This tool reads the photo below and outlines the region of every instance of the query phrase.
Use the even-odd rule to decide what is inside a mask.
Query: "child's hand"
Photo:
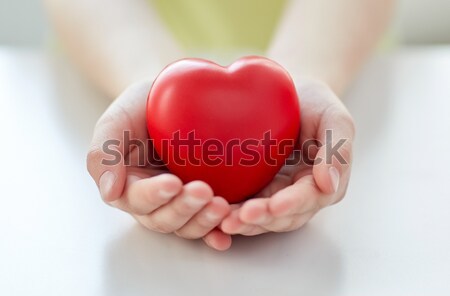
[[[211,247],[218,250],[224,250],[229,248],[231,244],[231,236],[216,228],[230,212],[230,206],[223,198],[214,196],[210,186],[200,181],[192,182],[185,185],[175,176],[168,173],[164,167],[146,166],[139,166],[139,150],[136,146],[124,147],[124,132],[129,132],[131,139],[137,139],[145,143],[145,155],[149,155],[150,150],[146,126],[146,101],[151,84],[147,81],[130,86],[106,111],[96,125],[90,151],[87,158],[87,165],[89,172],[99,187],[103,200],[107,203],[129,213],[146,228],[159,232],[168,233],[174,232],[181,237],[190,239],[201,238]],[[111,155],[106,154],[103,148],[104,143],[110,140],[121,141],[117,148],[122,156],[117,164],[113,165],[102,164],[103,160],[111,160]],[[124,162],[125,157],[129,157],[131,165],[126,166]]]
[[[234,207],[230,215],[230,206],[222,197],[214,197],[211,188],[205,183],[198,181],[184,185],[176,176],[169,174],[164,167],[138,166],[139,149],[129,149],[123,145],[124,131],[129,131],[132,139],[138,139],[145,143],[145,156],[150,152],[147,139],[145,106],[150,83],[139,83],[127,89],[108,109],[97,124],[87,162],[89,172],[98,185],[102,196],[105,202],[131,214],[148,229],[166,233],[173,232],[184,238],[202,238],[210,247],[220,250],[228,249],[231,244],[230,234],[254,235],[271,231],[280,232],[293,230],[302,226],[319,210],[342,199],[345,193],[350,174],[352,140],[354,135],[353,120],[344,106],[326,85],[316,82],[309,82],[301,85],[299,89],[302,111],[302,130],[300,143],[312,139],[322,143],[326,143],[326,130],[333,130],[333,140],[330,147],[339,147],[338,152],[343,159],[333,158],[331,163],[326,162],[326,145],[320,148],[310,147],[308,157],[317,160],[313,166],[304,163],[294,166],[285,166],[269,185],[254,198]],[[120,162],[113,166],[104,165],[101,161],[111,159],[102,148],[105,141],[114,139],[121,141],[118,149],[122,155]],[[132,166],[125,166],[124,157],[129,157]],[[335,145],[342,139],[346,139],[345,145]],[[325,161],[318,163],[319,157]]]
[[[339,99],[326,85],[320,82],[307,82],[299,84],[298,92],[301,102],[301,144],[308,140],[322,143],[323,147],[312,146],[309,150],[309,159],[315,162],[311,166],[302,162],[296,166],[284,166],[271,183],[254,198],[234,207],[231,214],[221,223],[221,230],[229,234],[255,235],[267,232],[282,232],[291,231],[299,228],[311,219],[320,209],[333,204],[341,200],[345,194],[349,180],[351,168],[352,145],[354,134],[354,124],[351,116]],[[332,142],[326,140],[326,130],[332,130]],[[331,155],[333,147],[338,149],[341,159],[337,154]],[[340,139],[346,139],[345,143],[340,147]],[[328,154],[326,156],[326,144],[330,144]],[[331,163],[327,161],[327,157],[333,157]],[[302,151],[305,156],[308,151]]]

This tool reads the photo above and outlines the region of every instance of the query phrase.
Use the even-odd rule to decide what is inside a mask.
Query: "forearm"
[[[131,83],[137,80],[145,78],[155,78],[159,70],[163,68],[166,64],[182,57],[182,53],[170,35],[160,23],[156,14],[144,0],[79,0],[75,1],[67,0],[45,0],[50,15],[55,23],[60,40],[69,54],[87,75],[100,89],[111,97],[115,97]]]
[[[286,9],[285,15],[281,22],[267,55],[280,63],[288,69],[294,77],[308,77],[320,79],[328,83],[336,93],[342,94],[348,86],[355,74],[377,43],[389,21],[393,0],[337,0],[333,1],[325,0],[291,0]]]

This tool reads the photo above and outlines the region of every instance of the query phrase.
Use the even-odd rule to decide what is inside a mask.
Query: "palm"
[[[169,174],[167,168],[160,162],[156,161],[153,147],[148,139],[148,135],[146,127],[146,100],[150,85],[147,81],[130,86],[106,111],[97,124],[87,162],[89,172],[99,186],[100,192],[105,202],[129,213],[148,229],[166,233],[173,232],[183,238],[203,238],[208,245],[216,249],[223,250],[228,248],[231,243],[231,238],[219,230],[215,229],[230,212],[230,206],[223,198],[214,196],[210,186],[204,182],[196,181],[184,184],[176,176]],[[122,156],[118,162],[113,165],[107,165],[102,161],[110,157],[104,150],[104,143],[110,140],[118,141],[117,151]]]
[[[320,89],[312,88],[308,88],[307,91],[298,90],[301,100],[302,113],[301,130],[298,147],[307,142],[313,145],[308,145],[308,151],[302,150],[297,150],[292,153],[286,165],[283,166],[271,182],[254,197],[269,197],[281,190],[295,183],[301,178],[308,176],[313,177],[313,166],[318,150],[318,144],[320,141],[320,128],[322,119],[325,113],[323,111],[327,105],[323,103],[323,98],[320,93]]]
[[[310,139],[313,144],[323,143],[326,129],[332,129],[338,137],[344,137],[350,140],[343,150],[347,164],[335,163],[318,163],[317,159],[324,156],[324,149],[317,145],[310,146],[306,154],[311,161],[301,161],[294,165],[287,165],[282,168],[269,185],[251,199],[241,204],[230,206],[223,198],[214,196],[210,186],[203,182],[193,182],[183,185],[177,177],[167,173],[167,168],[148,156],[155,155],[153,148],[148,140],[146,125],[146,98],[150,85],[146,83],[136,84],[125,91],[111,106],[100,119],[95,130],[91,150],[88,156],[88,170],[99,186],[103,199],[108,203],[130,213],[142,224],[150,229],[162,232],[173,232],[184,238],[203,238],[207,244],[214,248],[223,250],[229,247],[231,243],[230,234],[254,235],[270,231],[290,231],[298,228],[308,221],[320,208],[337,201],[343,197],[350,173],[351,151],[351,140],[353,136],[353,124],[350,116],[340,101],[323,83],[301,83],[298,91],[301,101],[302,115],[300,144]],[[105,141],[111,139],[123,139],[125,132],[129,132],[130,139],[142,142],[140,146],[126,145],[123,140],[118,148],[123,156],[121,162],[114,166],[103,165],[102,160],[107,156],[101,148]],[[340,175],[335,183],[328,173],[333,167]],[[302,149],[303,157],[306,151]]]
[[[270,231],[282,232],[297,229],[311,219],[317,211],[324,207],[340,200],[343,196],[347,186],[350,173],[351,153],[351,142],[353,135],[353,125],[351,117],[337,97],[322,83],[308,82],[298,87],[298,92],[301,102],[301,135],[299,141],[300,145],[308,143],[300,152],[298,151],[291,157],[294,161],[282,167],[278,173],[269,184],[251,199],[239,205],[234,206],[233,212],[222,223],[222,229],[227,233],[249,235],[255,235]],[[344,137],[348,140],[342,152],[347,164],[338,163],[334,159],[332,163],[318,162],[319,158],[325,159],[325,150],[322,145],[325,141],[325,135],[328,128],[339,137]],[[329,176],[329,167],[339,167],[341,177],[337,184],[333,184]]]

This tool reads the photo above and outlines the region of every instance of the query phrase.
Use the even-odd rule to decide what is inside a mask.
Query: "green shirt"
[[[285,2],[284,0],[150,0],[151,4],[155,7],[162,20],[184,48],[195,50],[217,50],[221,51],[234,50],[265,50],[269,44],[283,10]]]

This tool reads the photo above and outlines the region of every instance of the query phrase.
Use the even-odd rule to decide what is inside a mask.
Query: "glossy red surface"
[[[260,57],[245,57],[227,67],[223,67],[209,61],[197,59],[186,59],[175,62],[164,69],[156,79],[149,94],[147,108],[147,123],[150,138],[154,141],[156,151],[172,173],[178,176],[185,182],[200,180],[207,182],[214,190],[215,195],[224,197],[231,203],[239,202],[255,194],[271,181],[292,151],[292,145],[298,138],[300,127],[300,107],[295,87],[287,71],[271,60]]]

